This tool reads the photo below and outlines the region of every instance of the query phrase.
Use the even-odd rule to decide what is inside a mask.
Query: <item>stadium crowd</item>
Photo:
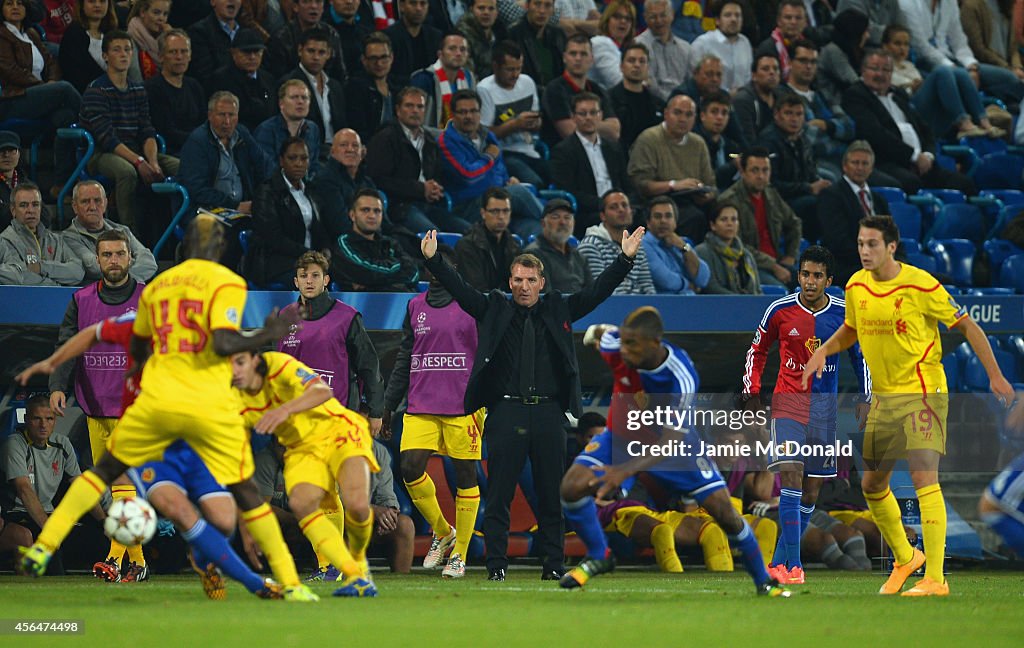
[[[957,274],[956,255],[941,240],[968,238],[972,263],[984,248],[992,274],[1020,249],[1021,172],[1002,185],[985,173],[988,155],[1008,155],[1024,90],[1024,3],[939,0],[720,2],[547,0],[210,0],[139,0],[126,7],[109,0],[3,0],[0,48],[0,284],[83,286],[69,307],[59,335],[62,343],[128,304],[159,271],[152,249],[169,221],[171,205],[149,187],[166,179],[185,187],[190,218],[197,209],[216,211],[226,224],[228,259],[253,288],[298,290],[303,332],[285,335],[277,349],[315,368],[340,404],[365,415],[370,433],[388,435],[402,403],[422,442],[424,421],[455,416],[478,435],[466,448],[403,444],[394,460],[378,442],[366,451],[371,499],[360,500],[340,482],[342,501],[289,505],[287,453],[274,444],[257,455],[257,482],[293,546],[318,538],[306,530],[322,511],[357,541],[342,561],[318,552],[314,578],[329,578],[333,567],[362,595],[358,565],[371,541],[385,542],[393,570],[407,572],[415,553],[450,577],[463,576],[482,494],[489,578],[502,581],[511,554],[509,509],[527,456],[531,462],[543,579],[563,579],[563,525],[574,513],[558,483],[582,440],[515,438],[513,430],[555,426],[565,410],[580,415],[578,370],[569,326],[611,294],[784,294],[800,285],[800,259],[810,241],[832,249],[837,287],[858,270],[857,231],[862,218],[893,213],[903,242],[897,254],[958,288],[990,283],[980,272]],[[662,570],[681,571],[676,546],[699,545],[709,569],[732,569],[732,542],[761,592],[765,582],[750,557],[775,553],[778,529],[764,514],[778,505],[779,481],[742,466],[719,466],[746,519],[726,507],[663,513],[694,502],[600,502],[602,527],[650,549]],[[54,415],[62,413],[74,370],[78,401],[91,419],[114,419],[119,405],[96,398],[87,366],[69,363],[52,372],[49,398],[29,401],[26,429],[6,450],[7,494],[0,551],[33,544],[53,510],[55,492],[31,493],[26,459],[38,450],[68,477],[82,473],[66,438],[51,438]],[[834,508],[857,513],[818,516],[804,549],[831,567],[865,569],[866,542],[881,543],[862,495],[841,493]],[[412,384],[424,317],[438,310],[461,338],[424,344],[454,345],[478,358],[466,383],[432,404]],[[396,371],[386,381],[358,312],[328,294],[331,289],[413,293]],[[20,151],[74,124],[85,130],[96,149],[73,178],[74,147],[65,137],[54,138],[53,184],[40,187]],[[115,544],[94,571],[106,580],[144,580],[148,575],[141,553]],[[486,492],[478,482],[481,426],[470,420],[482,406],[507,412],[487,423],[491,474]],[[425,553],[415,546],[413,522],[396,497],[391,463],[431,534]],[[447,450],[454,478],[446,477],[423,451]],[[451,520],[437,503],[442,478],[456,506]],[[66,195],[73,215],[66,223],[49,206]],[[1011,238],[998,261],[986,238]],[[944,209],[982,194],[970,212]],[[111,483],[114,498],[132,496],[135,487]],[[454,245],[438,249],[431,230],[441,230]],[[604,424],[582,417],[577,434]],[[269,353],[261,371],[287,361]],[[920,253],[920,239],[933,239],[932,255]],[[255,556],[254,540],[242,534],[244,552]],[[651,324],[633,326],[661,343]],[[514,301],[486,291],[509,288]]]

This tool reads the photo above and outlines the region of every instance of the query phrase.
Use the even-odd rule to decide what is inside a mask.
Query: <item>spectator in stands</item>
[[[862,268],[856,241],[860,220],[867,216],[889,214],[890,210],[884,196],[870,189],[867,182],[874,169],[874,153],[869,143],[863,140],[855,140],[847,149],[843,158],[843,179],[820,193],[817,205],[817,213],[821,234],[821,243],[835,255],[836,263],[834,285],[845,286],[850,276]]]
[[[632,185],[645,198],[671,193],[679,208],[678,233],[693,240],[701,240],[707,226],[703,208],[714,200],[716,193],[714,172],[711,167],[709,154],[703,139],[698,135],[691,133],[696,117],[696,103],[687,95],[676,95],[670,99],[665,109],[663,122],[642,132],[631,150],[628,172]]]
[[[548,83],[542,95],[542,103],[544,110],[544,116],[551,128],[551,136],[556,142],[570,136],[576,126],[572,118],[571,100],[573,95],[583,92],[589,92],[598,96],[600,100],[603,119],[598,125],[598,131],[603,137],[612,141],[618,141],[620,134],[620,124],[605,88],[587,78],[589,71],[593,64],[592,48],[590,40],[582,34],[575,34],[568,42],[563,53],[564,72],[558,77]]]
[[[357,132],[347,128],[339,130],[335,135],[330,150],[330,156],[319,172],[313,184],[313,188],[321,198],[323,204],[343,213],[348,211],[357,191],[364,188],[376,189],[374,182],[365,172],[362,164],[366,151]],[[348,233],[351,229],[351,220],[342,219],[342,233]],[[384,232],[392,227],[385,213]]]
[[[394,479],[391,467],[391,456],[387,448],[380,441],[373,440],[373,453],[380,470],[370,476],[370,501],[373,511],[374,529],[370,547],[377,546],[378,543],[386,545],[390,568],[393,573],[407,574],[410,572],[414,554],[414,544],[415,528],[411,517],[400,512],[399,501],[394,489]]]
[[[688,79],[695,59],[695,50],[686,41],[672,33],[673,6],[671,0],[646,0],[643,5],[644,9],[643,17],[647,25],[647,30],[640,34],[634,42],[642,44],[647,48],[649,56],[649,81],[648,88],[653,95],[663,102],[668,99],[673,89],[682,84]]]
[[[79,93],[83,93],[87,85],[106,71],[106,63],[102,55],[102,38],[105,33],[119,26],[114,4],[111,0],[80,0],[75,3],[75,20],[67,29],[62,39],[58,59],[63,78],[72,84]]]
[[[740,179],[720,196],[720,203],[734,206],[739,216],[739,234],[756,261],[760,284],[787,285],[792,282],[792,269],[795,265],[799,250],[802,229],[800,220],[771,185],[771,163],[768,150],[762,147],[751,147],[740,156]]]
[[[171,4],[171,0],[137,0],[131,4],[126,30],[132,37],[135,52],[129,72],[129,79],[139,84],[160,74],[161,62],[158,41],[159,36],[171,28],[168,22],[169,9]]]
[[[333,55],[330,46],[329,36],[326,31],[319,28],[313,28],[302,33],[299,39],[298,52],[299,64],[281,81],[300,80],[307,86],[312,100],[309,105],[308,119],[319,127],[324,142],[328,143],[332,142],[334,134],[347,125],[345,91],[343,81],[329,76],[324,68]],[[321,147],[321,151],[325,156],[327,147]]]
[[[466,65],[468,61],[468,47],[466,38],[458,32],[452,32],[443,36],[437,51],[437,59],[432,64],[413,73],[409,84],[423,90],[427,97],[427,109],[424,126],[428,128],[443,129],[451,118],[451,98],[458,90],[474,88],[476,81],[471,71]]]
[[[5,552],[32,545],[54,509],[63,482],[79,476],[81,472],[73,445],[67,436],[54,433],[56,417],[45,394],[31,396],[26,405],[24,427],[4,440],[2,467],[5,480],[2,491],[4,529],[0,533],[0,551]],[[63,575],[63,560],[57,559],[48,570],[47,575]],[[102,509],[98,503],[90,512],[98,521],[106,518]]]
[[[524,53],[524,63],[523,72],[535,80],[538,87],[544,88],[563,73],[563,57],[567,44],[566,33],[556,25],[549,24],[553,12],[554,0],[526,0],[526,14],[508,29],[508,37],[519,44]]]
[[[752,143],[757,141],[761,132],[771,124],[776,94],[780,83],[779,60],[773,53],[763,53],[759,50],[755,55],[755,59],[752,69],[752,81],[735,92],[733,99],[733,116],[741,131],[745,142]]]
[[[319,127],[307,117],[310,111],[310,93],[309,88],[304,81],[291,79],[284,82],[278,89],[278,103],[279,113],[262,122],[255,130],[254,136],[265,152],[280,151],[284,141],[293,137],[298,137],[305,141],[310,158],[309,169],[310,177],[314,177],[319,168],[319,153],[323,140]]]
[[[670,97],[680,94],[688,95],[697,105],[702,105],[703,101],[722,90],[723,63],[715,54],[705,54],[698,59],[691,77],[671,93]],[[724,134],[729,139],[742,148],[748,144],[739,123],[734,116],[728,120]]]
[[[486,189],[481,202],[480,220],[471,227],[456,244],[455,250],[458,272],[468,284],[485,293],[495,289],[504,291],[509,284],[511,262],[521,251],[520,243],[514,240],[508,229],[511,218],[511,199],[508,192],[499,186]]]
[[[130,264],[127,272],[138,281],[147,281],[157,273],[157,263],[152,252],[145,247],[126,226],[112,222],[105,218],[107,207],[107,197],[103,185],[94,180],[87,180],[76,183],[72,196],[72,206],[75,216],[68,227],[61,233],[65,245],[80,261],[84,269],[85,282],[97,281],[103,278],[97,254],[98,237],[106,231],[118,231],[124,233]]]
[[[631,44],[636,35],[636,8],[631,0],[610,0],[605,6],[598,24],[598,34],[591,38],[593,57],[593,65],[588,72],[588,77],[604,88],[610,88],[623,80],[620,65],[622,58],[623,48]]]
[[[587,263],[591,277],[597,277],[614,263],[620,254],[623,237],[628,236],[627,229],[633,224],[633,213],[628,196],[620,190],[612,189],[602,196],[600,223],[589,227],[577,250]],[[642,244],[637,252],[633,268],[612,293],[616,295],[654,295],[655,290],[645,250]]]
[[[860,69],[864,53],[864,47],[869,37],[868,20],[866,16],[857,11],[850,10],[840,13],[836,18],[835,23],[837,30],[832,40],[821,51],[817,68],[817,85],[827,102],[831,104],[839,103],[843,92],[859,79],[856,70]],[[794,46],[801,41],[793,42]]]
[[[391,77],[391,72],[393,57],[390,41],[383,32],[373,32],[364,39],[361,71],[350,77],[345,86],[345,94],[347,101],[347,120],[350,127],[357,131],[362,139],[368,142],[385,123],[394,121],[397,103],[396,97],[400,88]]]
[[[781,76],[781,80],[788,80],[790,65],[788,49],[794,41],[807,35],[808,23],[807,8],[803,0],[782,0],[777,4],[776,27],[764,41],[757,48],[757,55],[774,51],[778,66],[778,72]],[[752,68],[756,76],[757,67]]]
[[[833,100],[816,91],[816,80],[819,57],[818,46],[806,39],[800,39],[793,43],[791,55],[791,72],[789,81],[781,86],[782,90],[795,93],[802,99],[806,113],[806,131],[812,143],[816,160],[819,167],[826,166],[834,175],[838,175],[838,160],[847,143],[853,139],[855,132],[855,125],[842,109],[839,98]]]
[[[341,42],[337,32],[332,27],[321,20],[324,12],[325,0],[296,0],[294,17],[273,35],[268,44],[267,59],[264,66],[277,78],[287,74],[299,65],[303,34],[312,29],[317,29],[327,37],[330,54],[324,65],[324,71],[328,76],[343,83],[346,76],[346,72]]]
[[[203,77],[206,81],[208,94],[223,90],[233,93],[239,100],[239,122],[253,132],[262,122],[271,117],[277,112],[276,91],[277,85],[269,73],[261,68],[264,52],[266,47],[258,33],[243,27],[237,33],[230,47],[230,58],[228,64],[219,68],[209,76]],[[275,151],[267,151],[268,155],[273,155]]]
[[[481,123],[488,127],[499,140],[502,153],[510,174],[539,188],[545,187],[550,176],[547,161],[541,158],[534,146],[535,138],[541,127],[540,102],[536,86],[532,78],[522,73],[523,59],[522,51],[516,43],[511,41],[501,41],[493,50],[493,74],[479,82],[477,89],[481,98]]]
[[[43,0],[40,4],[44,12],[44,17],[40,20],[39,24],[46,36],[46,42],[52,56],[56,56],[64,34],[69,26],[73,23],[75,10],[77,2],[73,0]]]
[[[663,117],[664,103],[649,90],[647,84],[649,80],[648,68],[649,52],[643,44],[635,42],[624,47],[621,58],[622,81],[610,89],[609,96],[613,107],[620,120],[620,136],[619,143],[624,151],[628,152],[636,138],[643,130],[661,123]]]
[[[239,124],[239,102],[236,96],[225,90],[213,93],[207,105],[207,121],[192,131],[182,148],[180,181],[188,191],[193,205],[209,209],[227,208],[251,215],[255,190],[271,173],[275,166],[272,159],[261,147],[245,126]]]
[[[415,261],[407,255],[395,240],[382,234],[383,203],[378,192],[372,189],[362,189],[357,192],[349,213],[352,223],[352,232],[338,237],[340,255],[333,267],[343,290],[364,291],[408,292],[416,290],[419,278],[419,270]]]
[[[0,284],[53,286],[57,285],[74,286],[80,283],[84,275],[82,264],[65,243],[60,235],[47,229],[41,221],[42,199],[38,186],[29,181],[23,181],[13,191],[10,204],[13,220],[0,234]]]
[[[334,249],[334,242],[343,229],[340,213],[331,206],[324,205],[316,194],[308,190],[304,180],[308,173],[311,157],[306,143],[302,138],[293,136],[285,139],[278,150],[280,170],[258,187],[252,204],[254,240],[250,247],[247,260],[253,280],[258,283],[292,283],[294,260],[307,250],[330,251]]]
[[[463,233],[471,226],[467,221],[451,213],[447,207],[445,189],[440,182],[442,174],[441,152],[434,137],[423,129],[426,100],[425,93],[417,87],[406,87],[396,94],[396,121],[385,124],[369,143],[366,161],[366,172],[388,197],[392,220],[413,232],[423,232],[437,227],[443,231]]]
[[[4,0],[2,7],[3,27],[0,32],[0,115],[4,119],[46,120],[53,129],[69,126],[76,118],[81,102],[81,94],[69,83],[62,80],[59,65],[44,45],[37,31],[25,22],[30,0]],[[55,147],[54,158],[57,186],[63,184],[74,167],[73,155],[65,140],[58,139]]]
[[[900,5],[905,25],[910,29],[912,45],[917,55],[916,63],[923,71],[928,72],[939,66],[962,66],[968,71],[975,86],[980,90],[1003,101],[1015,108],[1024,96],[1024,81],[1009,69],[979,61],[972,52],[962,26],[960,10],[957,0],[901,0]]]
[[[960,4],[961,22],[971,50],[980,63],[988,64],[1012,71],[1018,78],[1024,80],[1024,70],[1019,49],[1021,44],[1012,27],[1013,0],[999,0],[992,2],[985,0],[961,0]]]
[[[507,29],[498,19],[497,5],[496,0],[468,0],[469,9],[457,22],[456,29],[466,37],[469,47],[469,66],[475,78],[482,79],[492,72],[492,57],[495,46],[507,38]]]
[[[19,135],[12,131],[0,131],[0,232],[9,225],[12,219],[10,205],[12,191],[25,177],[24,172],[19,168],[21,139]]]
[[[426,24],[429,8],[428,0],[399,0],[400,18],[395,24],[383,31],[390,39],[393,56],[392,73],[397,83],[401,86],[407,85],[411,76],[422,64],[435,56],[441,45],[443,33],[432,25]]]
[[[545,291],[554,290],[568,294],[579,292],[592,283],[592,278],[588,265],[577,249],[576,245],[569,242],[574,230],[574,216],[571,203],[563,199],[555,198],[545,204],[541,221],[542,231],[535,241],[526,246],[524,252],[536,255],[544,264],[546,280]]]
[[[675,232],[677,224],[677,206],[671,198],[663,195],[652,199],[648,205],[647,229],[643,242],[655,290],[659,294],[692,295],[706,287],[710,278],[710,271],[706,262],[699,257],[691,246]]]
[[[146,81],[145,85],[153,126],[165,141],[167,154],[177,155],[190,133],[204,121],[206,97],[202,86],[196,79],[184,75],[191,60],[191,45],[187,33],[180,29],[171,29],[160,35],[158,41],[161,63],[160,74]]]
[[[869,20],[869,36],[868,43],[873,47],[881,46],[883,32],[888,25],[902,22],[902,15],[900,11],[898,0],[839,0],[836,9],[838,13],[848,10],[855,10],[867,16]]]
[[[697,37],[693,43],[694,56],[698,58],[711,53],[722,61],[723,75],[723,88],[732,94],[750,82],[753,59],[753,52],[749,39],[741,32],[743,27],[743,16],[741,4],[735,1],[725,1],[718,4],[718,14],[715,18],[717,29]]]
[[[600,98],[593,93],[585,92],[572,97],[572,113],[576,131],[574,137],[568,137],[554,147],[551,157],[551,171],[560,188],[568,191],[576,197],[580,216],[577,222],[576,233],[581,238],[587,228],[599,222],[598,214],[601,210],[601,197],[615,186],[625,190],[630,186],[625,156],[617,143],[601,137],[598,133],[598,125],[602,120]]]
[[[844,92],[842,103],[843,107],[856,124],[857,136],[869,142],[876,155],[876,167],[882,172],[894,178],[907,193],[915,193],[922,187],[950,188],[974,195],[977,191],[973,181],[960,173],[946,170],[936,163],[933,151],[935,145],[931,130],[913,107],[906,93],[892,86],[893,58],[885,50],[873,50],[865,55],[859,81]]]
[[[980,94],[965,69],[953,66],[939,66],[923,77],[909,57],[911,39],[909,30],[901,25],[895,24],[887,27],[882,37],[883,47],[893,58],[894,64],[892,85],[905,91],[911,97],[911,103],[926,121],[934,134],[953,135],[955,126],[955,139],[980,136],[1001,137],[1005,135],[1005,129],[994,127],[982,102]]]
[[[233,54],[229,53],[230,49],[239,46],[234,42],[244,28],[236,21],[242,4],[237,0],[209,0],[213,12],[187,28],[193,47],[193,55],[189,70],[189,75],[205,83],[217,70],[229,66],[234,58]],[[254,30],[255,39],[262,45],[266,39]]]
[[[119,222],[147,237],[152,225],[151,221],[141,222],[139,198],[136,194],[140,181],[146,185],[163,181],[166,176],[173,176],[178,172],[179,159],[159,152],[149,113],[149,106],[144,86],[129,81],[127,74],[133,54],[132,40],[125,31],[114,30],[104,35],[103,44],[104,57],[108,65],[107,73],[93,81],[83,95],[80,118],[81,123],[95,138],[97,152],[86,166],[92,175],[100,174],[114,181]]]
[[[761,143],[769,150],[771,159],[771,185],[803,222],[803,233],[808,240],[816,241],[820,236],[816,211],[817,195],[833,183],[819,175],[811,141],[805,127],[805,106],[801,97],[792,93],[786,93],[779,97],[774,106],[774,124],[761,133]],[[794,63],[794,74],[798,64]]]
[[[719,202],[710,213],[709,220],[709,230],[704,241],[696,247],[697,254],[708,265],[710,272],[709,280],[703,291],[706,294],[762,294],[757,264],[749,248],[745,247],[739,236],[739,217],[736,207],[727,203]]]
[[[540,233],[540,218],[542,206],[536,196],[516,178],[509,175],[496,137],[480,124],[480,98],[473,90],[459,90],[451,99],[453,118],[437,140],[442,153],[441,159],[445,190],[452,196],[454,212],[465,221],[476,221],[484,192],[491,187],[505,187],[510,194],[512,205],[512,230],[524,238]]]
[[[709,157],[716,179],[716,186],[720,192],[735,182],[738,171],[738,157],[743,148],[725,134],[731,118],[731,98],[727,92],[720,90],[701,100],[699,121],[694,128],[694,132],[703,138],[708,149]]]
[[[363,39],[369,34],[374,33],[373,18],[373,11],[369,3],[358,0],[330,0],[328,9],[321,19],[337,32],[342,50],[342,57],[346,74],[350,77],[362,68],[360,60],[363,52]]]
[[[583,33],[591,37],[598,33],[601,13],[597,7],[596,0],[555,0],[553,19],[563,30],[568,35]]]

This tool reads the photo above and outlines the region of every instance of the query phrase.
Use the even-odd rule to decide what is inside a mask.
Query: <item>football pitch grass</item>
[[[375,599],[332,599],[333,584],[314,583],[320,604],[301,604],[259,600],[231,581],[227,601],[207,601],[195,576],[159,576],[139,585],[102,583],[88,576],[52,577],[34,580],[22,577],[0,577],[0,619],[84,620],[84,634],[65,636],[0,636],[0,646],[176,646],[272,648],[280,646],[502,646],[558,647],[573,646],[628,648],[644,646],[853,646],[864,647],[1021,646],[1024,636],[1024,573],[968,571],[950,574],[951,594],[948,598],[910,599],[875,594],[885,578],[878,573],[859,574],[809,570],[807,585],[793,587],[792,599],[760,599],[744,573],[714,574],[696,570],[674,576],[646,570],[624,570],[594,579],[584,590],[567,591],[539,579],[539,569],[512,569],[505,583],[489,583],[482,569],[469,569],[464,580],[442,581],[439,571],[417,571],[407,576],[375,573],[380,596]]]

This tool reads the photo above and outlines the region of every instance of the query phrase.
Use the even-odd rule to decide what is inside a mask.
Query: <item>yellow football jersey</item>
[[[241,412],[247,426],[251,428],[258,422],[265,412],[300,396],[311,381],[320,379],[318,374],[302,362],[287,354],[278,352],[264,352],[263,357],[267,364],[267,373],[261,391],[253,395],[238,389],[244,408]],[[342,406],[335,398],[331,397],[324,403],[312,409],[292,415],[289,419],[277,427],[274,433],[282,445],[291,449],[304,443],[338,432],[359,436],[359,429],[367,430],[367,423],[360,415]]]
[[[852,276],[846,286],[846,325],[855,330],[866,362],[871,373],[873,392],[880,394],[926,394],[947,392],[946,377],[941,363],[942,351],[937,322],[951,327],[967,316],[966,312],[934,277],[922,270],[904,263],[896,277],[889,281],[877,282],[868,270],[860,270]]]
[[[240,276],[220,264],[200,259],[190,259],[159,275],[145,287],[140,299],[132,333],[153,340],[153,354],[147,362],[141,384],[143,392],[157,394],[163,404],[180,411],[191,411],[200,416],[206,407],[219,408],[238,405],[237,394],[232,388],[232,371],[229,358],[216,354],[213,348],[212,332],[219,329],[239,330],[247,295],[246,283]]]

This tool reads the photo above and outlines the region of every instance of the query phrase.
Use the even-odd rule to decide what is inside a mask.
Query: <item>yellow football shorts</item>
[[[114,417],[91,417],[87,416],[86,419],[93,462],[94,466],[106,452],[107,442],[119,419]]]
[[[108,438],[107,449],[114,457],[127,465],[137,467],[149,461],[161,460],[165,449],[177,439],[184,439],[201,458],[215,479],[222,484],[231,485],[252,477],[254,466],[249,436],[242,418],[238,413],[241,408],[233,403],[226,407],[202,412],[169,409],[155,397],[143,393],[126,411]]]
[[[629,538],[636,520],[643,516],[651,517],[662,523],[666,523],[675,528],[690,514],[674,511],[655,511],[643,506],[628,506],[616,510],[611,522],[605,527],[605,531],[616,531]]]
[[[379,472],[380,468],[375,459],[372,446],[373,440],[366,426],[344,430],[336,428],[337,432],[326,436],[321,436],[286,450],[284,457],[284,471],[285,487],[288,493],[299,483],[310,484],[328,492],[320,506],[325,510],[339,510],[341,505],[337,501],[337,477],[343,463],[352,457],[364,457],[367,461],[371,472]]]
[[[860,511],[854,510],[835,510],[829,511],[829,515],[847,526],[852,526],[855,521],[860,520],[865,520],[870,522],[874,522],[873,516],[869,510],[864,510]]]
[[[482,408],[472,414],[461,416],[441,416],[421,414],[405,414],[403,418],[403,428],[400,451],[424,449],[446,455],[454,459],[471,460],[480,460],[482,448],[481,443],[486,411]]]
[[[863,453],[864,460],[873,461],[904,459],[908,450],[929,449],[945,455],[946,435],[946,426],[949,398],[948,393],[920,394],[881,394],[875,393],[866,424]]]

